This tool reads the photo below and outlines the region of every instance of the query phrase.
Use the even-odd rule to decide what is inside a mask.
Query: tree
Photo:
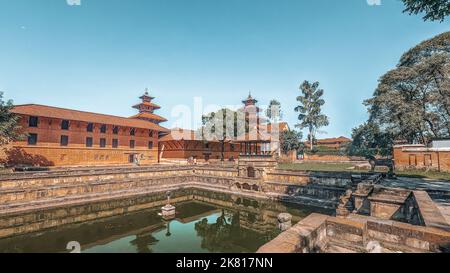
[[[231,140],[235,138],[241,131],[246,129],[239,128],[238,113],[229,109],[224,108],[216,112],[211,113],[202,117],[203,128],[202,129],[202,137],[207,141],[211,141],[218,140],[221,144],[221,160],[224,161],[225,143],[227,140]]]
[[[403,11],[406,13],[412,14],[425,13],[425,16],[423,17],[424,21],[444,21],[446,16],[450,15],[450,2],[447,0],[402,0],[407,8]]]
[[[352,156],[362,156],[368,158],[379,156],[387,156],[392,155],[393,140],[392,136],[388,133],[382,131],[378,125],[374,123],[365,123],[358,127],[353,129],[352,136],[353,141],[351,143],[348,148],[348,154]]]
[[[24,136],[20,131],[20,127],[18,123],[20,117],[10,111],[13,107],[13,101],[9,100],[5,102],[3,99],[3,92],[0,92],[0,146],[3,146],[7,144],[16,140],[22,139]]]
[[[291,151],[295,150],[297,151],[302,147],[302,143],[301,140],[303,136],[302,133],[294,130],[289,130],[281,132],[280,137],[280,146],[282,151],[286,154]]]
[[[398,140],[405,140],[411,143],[421,143],[426,144],[432,138],[446,137],[450,136],[450,31],[420,44],[404,54],[396,68],[388,72],[379,80],[379,84],[372,98],[363,102],[369,109],[369,123],[374,123],[382,130]]]
[[[266,115],[269,120],[274,123],[278,122],[282,117],[283,115],[281,109],[281,103],[278,101],[274,99],[275,100],[271,100],[268,107],[266,111]]]
[[[322,106],[326,103],[322,97],[324,93],[323,89],[319,89],[319,82],[315,82],[312,84],[307,81],[304,81],[300,88],[303,95],[297,97],[297,101],[300,103],[295,109],[295,111],[300,113],[298,117],[300,123],[295,126],[298,128],[303,129],[307,128],[309,132],[310,148],[313,151],[313,139],[315,138],[317,130],[322,127],[328,126],[329,122],[328,117],[322,113]]]

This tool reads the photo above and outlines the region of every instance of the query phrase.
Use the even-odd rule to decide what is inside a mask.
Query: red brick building
[[[25,140],[13,143],[4,150],[3,161],[10,166],[20,164],[27,165],[52,166],[81,166],[138,163],[145,164],[158,162],[158,143],[160,134],[169,131],[158,124],[166,120],[153,112],[160,107],[152,102],[153,98],[146,92],[141,98],[142,102],[134,107],[139,110],[139,114],[129,118],[74,110],[36,104],[18,105],[12,111],[20,116],[20,124],[24,132],[28,134]]]
[[[332,138],[318,139],[314,145],[317,147],[318,146],[325,147],[331,149],[338,150],[346,144],[347,144],[353,141],[352,140],[346,137],[342,136],[336,138]],[[306,140],[305,144],[308,148],[310,146],[310,142]]]
[[[411,169],[432,170],[439,171],[450,172],[450,143],[445,144],[446,141],[435,140],[430,148],[420,144],[416,145],[398,145],[394,146],[394,156],[395,168],[398,170]],[[440,144],[444,142],[444,145]]]

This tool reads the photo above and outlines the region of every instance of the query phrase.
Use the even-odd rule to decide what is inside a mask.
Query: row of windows
[[[37,128],[38,126],[39,121],[39,117],[34,116],[30,116],[29,119],[29,127]],[[69,130],[70,128],[70,121],[68,120],[62,120],[61,125],[61,129],[64,130]],[[94,130],[94,123],[88,123],[86,130],[88,132],[93,132]],[[100,126],[100,133],[106,133],[107,131],[107,125],[104,124]],[[117,135],[119,132],[119,126],[113,126],[112,133]],[[136,129],[132,128],[131,128],[129,132],[132,137],[136,134]],[[151,129],[149,132],[149,137],[153,137],[153,132]]]
[[[38,139],[38,135],[33,133],[29,133],[31,134],[28,134],[28,145],[37,145]],[[69,144],[69,136],[63,135],[61,135],[60,141],[60,145],[63,146],[68,146]],[[86,140],[86,147],[93,147],[93,138],[91,137],[87,137]],[[102,148],[106,148],[107,144],[107,142],[105,138],[100,138],[100,142],[99,146]],[[117,139],[112,139],[112,148],[118,148],[119,146],[119,140]],[[129,145],[130,148],[135,148],[135,140],[130,140]],[[148,141],[148,149],[153,149],[154,146],[152,141]]]

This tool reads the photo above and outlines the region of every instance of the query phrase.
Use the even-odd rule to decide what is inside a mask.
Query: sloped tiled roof
[[[144,102],[137,104],[132,107],[135,108],[139,109],[139,108],[141,105],[153,107],[151,108],[155,109],[159,109],[162,108],[158,105],[151,102]]]
[[[319,144],[331,144],[341,142],[351,142],[352,140],[346,137],[342,136],[336,138],[332,138],[318,139],[317,142]]]
[[[35,104],[28,104],[24,105],[18,105],[13,108],[11,112],[18,114],[32,116],[37,116],[61,119],[96,123],[128,127],[145,129],[149,129],[162,132],[167,132],[168,129],[148,121],[137,119],[132,119],[124,117],[115,116],[82,111]]]
[[[163,142],[177,140],[195,140],[196,138],[196,131],[191,130],[187,129],[175,128],[173,129],[171,129],[170,133],[159,139],[161,140],[158,141]]]
[[[150,113],[144,112],[142,113],[140,113],[129,118],[137,119],[135,118],[144,118],[159,121],[164,122],[168,120],[158,115]]]
[[[211,136],[211,138],[204,139],[200,132],[201,131],[196,131],[188,129],[177,128],[171,129],[170,134],[166,135],[159,139],[160,142],[176,141],[181,140],[188,140],[205,141],[213,143],[214,142],[219,142],[219,140],[213,136]],[[228,140],[225,142],[229,142],[232,140]]]

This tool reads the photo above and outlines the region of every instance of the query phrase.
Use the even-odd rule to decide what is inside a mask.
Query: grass
[[[286,170],[309,171],[351,172],[358,172],[360,173],[369,172],[369,170],[359,169],[352,169],[355,165],[351,163],[334,163],[312,162],[305,162],[303,163],[284,163],[279,165],[279,169]],[[401,177],[420,178],[426,179],[441,180],[445,180],[450,181],[450,173],[434,171],[408,170],[403,171],[395,171],[396,175]],[[387,169],[380,168],[380,171],[387,172]]]
[[[396,171],[396,174],[399,176],[414,178],[421,178],[437,180],[445,180],[450,181],[450,173],[434,171],[430,171],[412,170],[408,170],[406,171]]]
[[[310,162],[307,162],[303,163],[284,163],[279,165],[279,169],[287,170],[308,171],[324,171],[347,172],[353,172],[357,170],[355,170],[349,169],[355,166],[353,165],[355,164],[347,163],[328,163]]]

